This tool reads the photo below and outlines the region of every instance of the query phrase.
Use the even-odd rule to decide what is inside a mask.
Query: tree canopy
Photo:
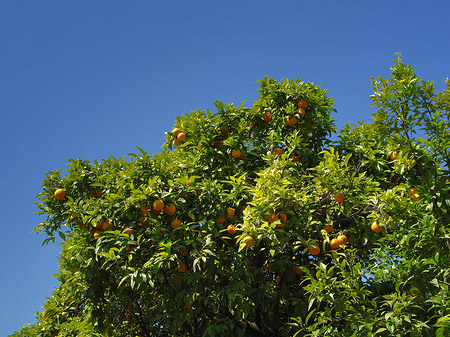
[[[433,82],[423,80],[399,58],[394,62],[389,78],[372,78],[373,94],[370,98],[376,110],[371,123],[361,122],[335,130],[333,101],[321,87],[297,79],[277,81],[268,77],[259,80],[259,96],[251,107],[215,101],[216,113],[200,109],[177,117],[173,131],[166,133],[164,147],[160,153],[152,155],[141,149],[127,159],[113,157],[92,163],[82,159],[70,159],[66,169],[47,173],[38,197],[40,213],[47,218],[34,230],[45,235],[44,244],[54,240],[57,234],[63,240],[60,262],[59,285],[37,315],[37,322],[23,327],[15,336],[420,336],[448,336],[450,332],[449,254],[450,250],[449,221],[450,202],[449,183],[450,153],[450,80],[446,79],[442,93],[436,90]]]

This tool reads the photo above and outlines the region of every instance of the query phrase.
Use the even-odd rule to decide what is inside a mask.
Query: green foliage
[[[63,240],[58,287],[37,316],[37,323],[22,328],[15,336],[400,336],[446,336],[450,331],[449,257],[450,248],[448,231],[450,142],[449,127],[450,80],[442,93],[435,93],[434,85],[415,77],[413,69],[398,58],[388,79],[373,79],[374,122],[344,126],[334,143],[328,138],[336,131],[332,120],[333,102],[320,87],[297,80],[279,82],[267,77],[260,81],[259,96],[251,108],[215,102],[217,113],[199,110],[177,117],[175,127],[187,136],[185,140],[176,141],[177,129],[167,132],[163,152],[152,155],[141,149],[128,160],[112,158],[92,163],[82,159],[70,160],[67,169],[47,173],[38,205],[45,219],[34,231],[46,234],[44,244],[54,240],[57,234]],[[65,199],[57,200],[53,194],[59,187],[66,191]],[[161,200],[166,207],[161,211],[152,209],[155,200]],[[304,116],[297,104],[302,98],[308,101]],[[331,244],[344,235],[349,242],[339,241],[339,248],[333,250]],[[285,118],[294,116],[298,119],[296,125],[288,125]],[[381,226],[381,233],[370,230],[373,222]],[[317,245],[321,250],[313,256],[309,250]],[[237,233],[228,230],[230,224]]]

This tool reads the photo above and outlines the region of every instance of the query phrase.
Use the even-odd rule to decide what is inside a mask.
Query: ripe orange
[[[62,312],[61,315],[64,319],[65,318],[67,317],[67,312]]]
[[[221,224],[225,223],[225,217],[221,216],[218,217],[218,222]]]
[[[172,132],[176,138],[181,132],[181,129],[177,128],[174,128],[172,131]]]
[[[176,146],[180,146],[181,145],[181,141],[176,138],[173,142],[174,145]]]
[[[264,121],[266,122],[270,121],[271,117],[271,115],[270,111],[265,111],[263,115]]]
[[[233,235],[234,234],[237,232],[235,228],[235,226],[230,224],[230,225],[227,226],[227,231],[228,233]]]
[[[377,221],[374,221],[371,226],[372,231],[379,233],[382,231],[382,227],[380,226],[379,225]]]
[[[272,272],[271,267],[271,263],[268,263],[266,267],[266,269],[268,272]]]
[[[272,223],[279,219],[278,215],[276,214],[271,214],[268,219],[268,222],[271,223]]]
[[[163,210],[164,206],[164,202],[163,201],[158,199],[153,202],[153,209],[155,212],[159,212]]]
[[[76,222],[78,222],[78,215],[77,214],[73,214],[70,216],[70,220]]]
[[[179,249],[178,250],[181,256],[185,257],[188,256],[189,252],[187,248],[185,247],[183,247]]]
[[[100,190],[95,189],[93,190],[92,191],[92,196],[96,198],[100,198],[102,194]]]
[[[174,219],[171,223],[171,227],[173,228],[180,227],[181,225],[181,221],[177,219]]]
[[[232,157],[236,158],[240,158],[242,156],[242,152],[238,149],[233,149],[232,152]]]
[[[287,116],[286,119],[286,123],[290,126],[292,126],[296,124],[297,122],[297,118],[294,116],[290,117],[292,116]]]
[[[193,186],[193,182],[190,178],[187,183],[188,186]]]
[[[331,249],[338,249],[341,243],[340,242],[337,238],[335,238],[331,240],[330,243]]]
[[[292,154],[292,161],[297,162],[301,161],[300,160],[300,157],[299,156],[294,154],[293,156]]]
[[[185,141],[186,138],[186,134],[182,132],[178,134],[176,138],[181,142]]]
[[[340,242],[341,245],[346,245],[348,242],[348,238],[344,235],[342,234],[337,237],[337,238]]]
[[[329,225],[324,225],[323,229],[324,228],[326,232],[330,233],[332,232],[334,228],[333,224]]]
[[[144,205],[140,206],[140,208],[141,212],[147,215],[148,215],[148,209],[146,205]]]
[[[129,228],[130,227],[125,227],[123,232],[126,234],[131,235],[134,233],[133,229]]]
[[[336,202],[341,203],[344,201],[345,197],[346,196],[342,193],[338,193],[336,194],[335,194],[334,198]]]
[[[410,190],[412,194],[412,199],[418,199],[419,197],[418,191],[417,188],[413,187],[411,187]]]
[[[307,107],[308,103],[306,99],[303,98],[301,99],[297,102],[297,107],[300,108],[305,109]]]
[[[102,228],[104,231],[111,230],[115,227],[114,226],[112,222],[108,221],[106,221],[105,223],[104,221]]]
[[[247,247],[249,247],[253,245],[254,241],[252,237],[251,236],[248,236],[244,237],[243,241],[244,241]]]
[[[390,159],[393,161],[397,159],[399,155],[397,151],[394,151],[390,153]]]
[[[169,204],[163,207],[163,211],[167,214],[169,215],[173,215],[175,213],[176,209],[175,205],[173,203],[169,203]]]
[[[300,266],[297,266],[295,269],[296,274],[298,275],[302,275],[304,272],[301,268]]]
[[[93,235],[94,238],[97,239],[101,236],[101,232],[99,231],[95,231]]]
[[[318,245],[314,245],[314,246],[309,248],[309,252],[311,255],[315,255],[314,256],[319,254],[320,253],[320,249]]]
[[[280,148],[278,148],[274,150],[273,154],[276,155],[281,156],[283,154],[283,150]]]
[[[181,263],[181,264],[178,269],[178,272],[183,273],[187,271],[187,265],[185,263]]]
[[[277,276],[275,280],[276,284],[279,285],[280,285],[281,281],[281,277],[279,276]]]
[[[280,217],[283,224],[287,221],[287,215],[285,213],[279,212],[281,213],[278,213],[279,218]]]
[[[298,108],[298,114],[302,117],[304,117],[306,113],[305,109],[303,108]]]
[[[57,200],[61,200],[65,198],[66,194],[65,190],[63,189],[58,189],[54,192],[54,196]]]
[[[235,210],[233,208],[229,207],[227,209],[228,218],[232,218],[234,216],[235,212]]]

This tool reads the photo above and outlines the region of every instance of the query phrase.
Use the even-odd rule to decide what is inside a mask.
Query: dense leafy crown
[[[177,117],[174,130],[166,134],[163,152],[152,156],[142,149],[128,160],[112,158],[92,163],[82,159],[70,160],[67,170],[47,173],[38,208],[48,217],[35,230],[47,234],[46,242],[52,241],[58,232],[63,240],[60,262],[59,286],[45,304],[36,324],[21,328],[20,336],[397,336],[449,335],[450,331],[449,258],[449,196],[450,136],[449,131],[450,81],[446,80],[444,92],[436,93],[433,84],[416,77],[414,71],[398,59],[388,79],[373,78],[374,122],[343,127],[335,141],[329,137],[336,132],[332,118],[333,102],[320,87],[297,80],[279,82],[267,77],[259,81],[259,96],[251,108],[216,102],[217,112],[199,110]]]

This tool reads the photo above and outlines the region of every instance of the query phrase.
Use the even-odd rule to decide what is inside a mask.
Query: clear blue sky
[[[450,1],[308,1],[304,0],[278,1],[151,1],[137,0],[119,1],[57,0],[5,0],[0,2],[0,134],[1,154],[0,179],[2,192],[0,197],[2,242],[0,290],[0,336],[4,336],[35,320],[34,315],[57,284],[53,274],[58,272],[59,244],[40,247],[44,237],[30,233],[43,218],[35,214],[37,207],[33,204],[45,172],[65,167],[68,158],[102,159],[110,156],[123,157],[141,147],[152,153],[159,152],[164,132],[172,128],[176,116],[198,108],[213,108],[213,100],[239,103],[245,100],[250,106],[258,94],[256,80],[266,75],[277,78],[300,78],[322,85],[335,100],[338,112],[335,116],[338,126],[363,119],[370,120],[370,76],[387,76],[395,52],[401,52],[406,63],[411,63],[420,75],[440,85],[450,74],[450,32],[448,24]]]

